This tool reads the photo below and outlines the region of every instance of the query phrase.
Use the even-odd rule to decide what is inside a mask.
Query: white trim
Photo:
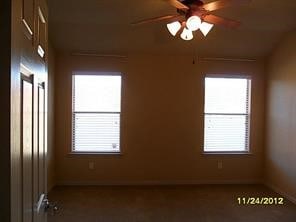
[[[275,192],[281,195],[293,203],[296,204],[296,197],[291,196],[291,195],[274,185],[270,184],[266,182],[263,184]]]
[[[133,186],[140,185],[138,186],[145,185],[177,185],[233,185],[243,185],[258,184],[262,184],[264,183],[260,180],[183,180],[161,181],[156,180],[152,181],[60,181],[55,185],[66,186]]]
[[[247,150],[248,151],[203,151],[202,154],[205,155],[254,155],[253,153]]]
[[[72,74],[72,76],[94,76],[92,75],[97,76],[121,76],[121,77],[123,76],[121,72],[115,71],[73,71]]]
[[[240,73],[232,74],[227,74],[211,73],[207,73],[209,74],[205,74],[204,78],[224,78],[237,79],[241,79],[252,80],[252,76],[249,74],[238,74]]]
[[[121,151],[113,151],[115,152],[110,151],[106,152],[98,151],[94,151],[90,152],[86,151],[87,152],[81,151],[72,151],[67,154],[70,156],[76,156],[83,155],[81,156],[86,155],[116,155],[120,156],[123,155]]]

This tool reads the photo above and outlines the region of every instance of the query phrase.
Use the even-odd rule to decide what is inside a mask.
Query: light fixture
[[[201,19],[197,16],[193,16],[189,17],[186,23],[187,28],[192,31],[195,31],[199,29],[201,24]]]
[[[183,30],[183,31],[180,36],[183,40],[187,40],[188,41],[193,39],[193,35],[192,31],[188,29],[185,27]]]
[[[200,30],[205,37],[213,27],[215,25],[206,22],[202,22],[200,26]]]
[[[167,24],[167,27],[170,33],[174,36],[182,29],[183,29],[181,34],[180,37],[184,40],[188,41],[193,39],[193,32],[198,30],[199,29],[205,37],[213,27],[214,25],[203,21],[197,16],[193,15],[186,20],[188,21],[183,21],[182,24],[178,21],[177,21]]]
[[[170,33],[174,36],[176,35],[179,30],[180,30],[181,26],[180,22],[177,21],[167,24],[167,27]]]

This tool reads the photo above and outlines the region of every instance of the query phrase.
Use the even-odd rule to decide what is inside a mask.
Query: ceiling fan
[[[232,28],[236,28],[240,26],[240,22],[235,20],[224,18],[211,13],[215,11],[227,7],[247,4],[252,0],[219,0],[208,3],[204,3],[200,0],[166,0],[174,7],[177,9],[177,14],[167,15],[146,19],[132,23],[132,25],[139,25],[154,22],[166,20],[172,22],[166,25],[170,33],[174,36],[182,31],[181,38],[185,40],[191,40],[193,36],[192,32],[199,29],[205,37],[214,25],[221,25],[225,27]]]

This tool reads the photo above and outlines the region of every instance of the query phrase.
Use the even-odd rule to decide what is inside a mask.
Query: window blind
[[[225,152],[248,151],[249,147],[249,136],[250,114],[250,88],[251,80],[247,78],[227,78],[207,77],[205,80],[205,100],[204,123],[204,151],[209,152]]]
[[[121,76],[93,75],[73,75],[73,105],[72,120],[73,124],[72,147],[72,151],[77,152],[120,152],[120,114],[121,92]]]

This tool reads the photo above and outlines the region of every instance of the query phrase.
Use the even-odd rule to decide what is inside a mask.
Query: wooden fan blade
[[[178,9],[183,10],[188,10],[189,8],[189,7],[185,5],[181,2],[177,0],[168,0],[171,5]]]
[[[217,1],[216,1],[206,4],[203,5],[203,8],[208,11],[214,11],[223,8],[232,6],[241,5],[247,4],[251,2],[251,0],[219,0]]]
[[[156,17],[151,18],[142,20],[135,22],[131,23],[131,25],[139,25],[148,23],[161,21],[163,20],[167,20],[180,17],[182,15],[177,14],[179,15],[168,15]]]
[[[209,14],[211,15],[207,15],[204,17],[203,18],[204,21],[209,23],[217,25],[221,25],[229,28],[238,28],[240,26],[240,22],[239,21],[223,18],[219,16],[213,15]]]

